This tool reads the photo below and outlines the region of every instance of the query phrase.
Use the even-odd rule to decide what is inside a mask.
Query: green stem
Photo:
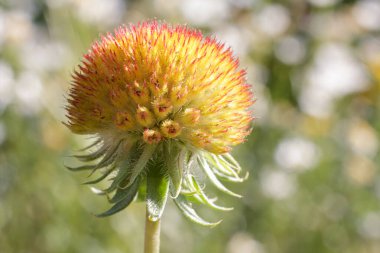
[[[148,210],[146,214],[145,235],[145,248],[144,253],[159,253],[160,241],[160,219],[156,221],[151,221],[148,216]]]

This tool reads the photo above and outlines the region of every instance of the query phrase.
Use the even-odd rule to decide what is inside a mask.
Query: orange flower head
[[[74,73],[67,106],[68,127],[75,133],[97,135],[102,155],[113,159],[107,164],[116,164],[116,169],[125,160],[131,159],[129,165],[133,168],[131,173],[123,173],[120,183],[123,188],[133,187],[135,183],[142,180],[145,171],[149,170],[149,159],[159,160],[158,156],[180,158],[185,165],[175,165],[181,175],[169,173],[174,196],[178,196],[181,192],[179,188],[197,188],[192,179],[183,177],[186,165],[193,160],[204,166],[237,167],[228,153],[232,147],[244,141],[250,130],[250,124],[252,117],[249,107],[253,104],[253,96],[247,83],[245,71],[239,68],[238,60],[233,56],[232,51],[213,38],[203,36],[199,31],[183,26],[172,26],[155,21],[149,21],[140,24],[120,27],[114,33],[102,37],[100,41],[94,43]],[[236,176],[232,168],[227,178]],[[125,143],[131,143],[127,151]],[[197,159],[192,153],[203,157]]]
[[[244,70],[239,70],[237,60],[229,49],[225,49],[224,45],[209,37],[204,38],[201,33],[183,26],[173,27],[153,21],[134,26],[118,28],[113,35],[109,34],[94,44],[73,76],[73,85],[69,95],[69,104],[67,109],[70,129],[76,133],[90,134],[107,132],[115,136],[133,135],[142,137],[146,127],[151,128],[165,129],[162,124],[168,120],[178,123],[183,122],[185,126],[179,135],[168,135],[162,132],[162,141],[173,138],[177,140],[196,147],[202,146],[192,136],[192,132],[199,131],[208,135],[210,144],[203,146],[204,150],[220,153],[242,142],[249,133],[252,116],[248,109],[252,102],[252,95],[246,82]],[[133,119],[122,121],[122,115],[137,116]]]

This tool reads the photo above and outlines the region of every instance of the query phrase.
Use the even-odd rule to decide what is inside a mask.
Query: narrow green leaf
[[[107,188],[103,190],[104,194],[107,194],[112,192],[118,188],[127,188],[130,184],[127,185],[128,180],[128,176],[131,171],[129,170],[133,169],[133,167],[132,160],[140,156],[142,151],[141,150],[136,148],[137,149],[132,149],[130,150],[134,152],[129,152],[125,157],[124,155],[124,159],[121,164],[122,165],[114,165],[118,168],[116,176],[112,179],[112,181],[111,185]]]
[[[196,194],[197,192],[197,191],[193,185],[192,182],[192,175],[190,174],[186,174],[183,179],[182,183],[182,187],[181,194],[188,195]]]
[[[89,154],[83,155],[75,155],[73,156],[81,161],[86,162],[87,162],[95,160],[99,158],[105,154],[105,153],[109,147],[107,146],[102,146],[97,150]]]
[[[195,194],[194,195],[188,196],[189,195],[184,195],[189,203],[197,205],[205,205],[204,201],[198,196],[200,195]]]
[[[115,168],[112,170],[117,171],[117,172],[115,177],[111,178],[112,182],[106,189],[99,189],[93,190],[96,194],[100,194],[102,195],[111,193],[119,187],[120,188],[125,188],[127,187],[122,187],[120,186],[122,182],[126,181],[129,172],[129,168],[131,165],[131,158],[130,156],[126,156],[124,161],[120,164],[122,165],[114,164]]]
[[[165,176],[150,176],[150,173],[148,173],[147,182],[147,194],[146,198],[147,204],[147,209],[149,216],[150,221],[157,221],[161,217],[165,207],[167,200],[169,188],[169,178]],[[152,169],[154,168],[149,168]]]
[[[128,174],[129,160],[127,160],[123,162],[123,164],[118,170],[117,174],[109,187],[103,190],[106,193],[110,193],[117,189],[118,187],[121,188],[126,188],[129,186],[124,187],[120,187],[120,184],[127,178]]]
[[[99,177],[93,180],[87,181],[81,184],[89,185],[87,184],[95,184],[101,181],[106,178],[109,174],[115,170],[115,167],[111,167],[113,168],[109,169],[106,171]]]
[[[200,217],[199,216],[193,208],[192,209],[191,203],[188,202],[184,196],[180,195],[174,200],[174,201],[177,206],[185,216],[186,217],[192,221],[196,223],[204,226],[208,226],[213,227],[217,225],[221,222],[221,220],[217,222],[214,223],[205,221],[205,220]]]
[[[68,169],[72,171],[79,171],[88,170],[92,170],[90,176],[98,169],[105,167],[111,164],[115,161],[116,156],[116,152],[121,142],[121,141],[111,150],[107,151],[106,155],[103,158],[98,164],[94,165],[85,165],[77,167],[74,167],[64,166]],[[99,158],[101,156],[100,154]]]
[[[217,188],[223,192],[224,192],[230,195],[241,198],[241,195],[239,195],[231,191],[224,186],[217,178],[210,167],[209,166],[207,162],[203,157],[199,156],[198,157],[198,161],[201,166],[201,167],[207,175],[210,180],[214,185]]]
[[[219,170],[220,172],[229,176],[233,176],[234,177],[239,178],[239,176],[237,172],[232,168],[230,164],[226,162],[219,156],[213,154],[209,157],[211,157],[210,161],[213,163],[215,169]]]
[[[227,153],[228,154],[219,155],[219,158],[226,162],[239,173],[242,170],[240,165],[239,164],[233,157],[231,154]]]
[[[140,181],[140,186],[139,186],[137,199],[138,201],[142,201],[144,202],[146,201],[147,187],[147,180],[145,176],[141,182]]]
[[[231,182],[236,182],[238,183],[243,182],[248,178],[249,174],[247,171],[244,177],[234,177],[226,175],[222,173],[219,170],[213,169],[212,170],[216,176],[222,180],[223,180]]]
[[[122,197],[119,202],[118,202],[114,205],[107,211],[103,213],[96,215],[98,217],[104,217],[109,216],[118,212],[126,208],[133,200],[138,190],[140,180],[138,179],[136,179],[133,184],[129,187],[125,189],[125,195],[123,195],[123,199]]]
[[[230,207],[223,207],[215,204],[214,201],[213,201],[207,197],[202,189],[197,182],[193,176],[192,178],[192,182],[194,186],[194,187],[197,191],[197,195],[194,196],[199,196],[200,200],[206,205],[214,209],[224,211],[230,211],[234,209]]]
[[[130,187],[126,188],[117,188],[116,192],[113,197],[108,201],[111,203],[115,203],[119,202],[124,199],[124,198],[129,196],[130,188]],[[135,180],[139,182],[138,183],[140,186],[141,177],[139,177]]]
[[[72,171],[78,171],[91,170],[95,169],[97,165],[85,165],[77,167],[71,167],[64,165],[66,168]]]
[[[105,153],[105,155],[98,164],[99,168],[102,167],[103,167],[113,162],[115,159],[117,155],[117,152],[122,142],[123,141],[119,141],[116,145],[111,148],[113,149],[108,149]]]
[[[187,196],[191,196],[197,193],[196,191],[191,191],[187,189],[183,189],[183,187],[180,193],[181,194]]]
[[[127,187],[133,183],[137,177],[138,177],[145,167],[147,163],[152,156],[157,146],[156,144],[146,144],[144,149],[142,153],[132,170],[131,173],[129,181],[127,185]]]
[[[181,151],[178,147],[173,147],[172,149],[172,153],[168,155],[168,165],[167,163],[168,169],[168,173],[171,181],[171,185],[170,189],[171,195],[172,198],[176,198],[179,194],[181,191],[181,189],[183,173],[185,165],[184,166],[185,161],[185,157],[187,153],[186,149],[184,147]]]
[[[79,150],[80,151],[84,151],[89,149],[93,147],[102,142],[102,138],[99,138],[97,139],[92,143],[85,147]]]

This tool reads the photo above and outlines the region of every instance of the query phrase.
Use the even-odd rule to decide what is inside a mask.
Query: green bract
[[[213,209],[224,211],[232,210],[232,208],[223,207],[216,204],[216,198],[209,198],[204,190],[207,181],[223,192],[236,197],[241,196],[226,188],[221,181],[234,182],[242,182],[248,176],[240,177],[241,168],[234,158],[229,154],[216,155],[202,150],[195,149],[175,140],[169,140],[156,144],[149,144],[129,138],[125,138],[118,142],[106,141],[101,138],[85,149],[92,150],[88,155],[74,156],[84,162],[93,162],[93,165],[85,165],[77,167],[67,167],[73,171],[81,171],[86,170],[90,171],[90,175],[95,174],[99,176],[95,179],[84,183],[87,184],[96,184],[104,180],[110,181],[109,186],[105,189],[92,188],[96,194],[105,195],[113,206],[105,212],[96,216],[103,217],[117,213],[127,207],[137,196],[141,199],[146,201],[149,218],[153,221],[160,219],[165,207],[168,198],[172,198],[183,214],[192,221],[205,226],[214,226],[220,222],[208,222],[199,217],[193,207],[193,203],[205,205]]]

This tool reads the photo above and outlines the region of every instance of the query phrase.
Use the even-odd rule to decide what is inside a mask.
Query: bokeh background
[[[224,220],[218,227],[211,229],[190,224],[170,202],[163,217],[162,238],[162,253],[202,253],[206,252],[245,253],[380,253],[380,157],[379,153],[380,117],[380,0],[302,0],[276,1],[252,0],[130,0],[0,0],[0,253],[68,253],[109,253],[142,252],[145,207],[143,203],[137,203],[113,217],[102,219],[93,216],[109,207],[104,198],[93,195],[88,187],[81,185],[87,174],[74,174],[66,170],[63,165],[74,153],[88,141],[85,137],[74,136],[63,126],[65,100],[71,73],[92,41],[123,23],[132,23],[152,18],[193,26],[231,46],[248,73],[248,79],[258,100],[253,107],[255,117],[254,130],[247,142],[234,150],[234,154],[251,176],[244,184],[230,186],[245,197],[241,200],[224,196],[220,202],[235,207],[235,211],[224,213],[199,210],[209,221]],[[220,194],[209,187],[215,196]]]

